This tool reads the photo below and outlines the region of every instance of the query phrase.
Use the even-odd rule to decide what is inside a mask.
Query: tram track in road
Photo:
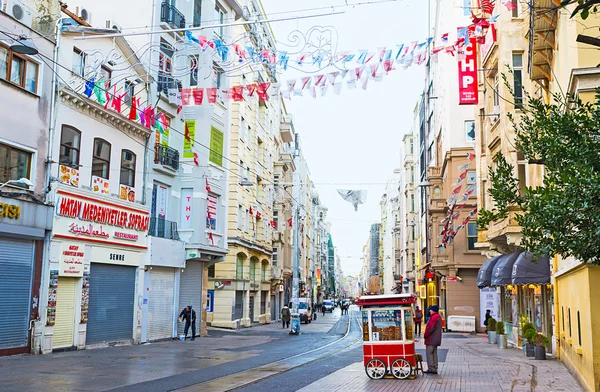
[[[338,354],[352,348],[357,344],[362,341],[362,328],[359,318],[360,313],[355,311],[350,313],[348,319],[348,326],[345,335],[339,339],[318,348],[288,357],[240,372],[192,385],[179,389],[174,390],[178,392],[194,392],[198,391],[207,392],[224,392],[233,391],[244,388],[289,371]]]

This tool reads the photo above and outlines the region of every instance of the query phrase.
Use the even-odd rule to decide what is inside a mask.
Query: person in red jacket
[[[439,310],[439,305],[432,305],[429,309],[430,318],[427,323],[424,334],[426,349],[426,354],[428,369],[423,373],[434,374],[438,374],[438,357],[437,348],[441,345],[442,337],[442,317],[438,314]]]
[[[420,337],[421,333],[421,324],[422,322],[423,314],[422,310],[420,310],[419,306],[416,306],[413,320],[415,324],[415,335]]]

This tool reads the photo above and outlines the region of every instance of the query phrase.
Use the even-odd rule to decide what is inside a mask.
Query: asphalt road
[[[298,377],[298,383],[305,384],[320,374],[324,374],[333,369],[337,360],[344,358],[344,353],[336,354],[360,337],[359,326],[356,322],[347,337],[348,316],[340,316],[338,308],[333,314],[319,315],[317,320],[301,327],[302,335],[292,336],[278,324],[263,325],[237,331],[228,331],[211,329],[208,336],[192,342],[166,341],[142,345],[135,345],[57,353],[45,355],[23,355],[8,357],[0,357],[0,392],[45,391],[128,391],[160,392],[188,388],[192,390],[228,390],[237,387],[249,388],[248,382],[257,382],[256,386],[266,382],[275,383],[304,373],[300,368],[316,369],[308,376]],[[265,379],[261,373],[252,369],[276,366],[277,371],[266,374],[271,379]],[[219,388],[203,388],[211,379]],[[321,361],[322,355],[330,355],[331,361]],[[230,383],[239,375],[238,383]],[[300,388],[299,384],[287,390]],[[278,372],[284,372],[280,378]],[[246,375],[252,376],[245,380]]]

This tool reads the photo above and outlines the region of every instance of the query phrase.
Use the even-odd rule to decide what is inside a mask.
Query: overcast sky
[[[333,241],[340,254],[344,274],[358,274],[361,268],[360,259],[362,247],[367,241],[371,223],[380,222],[380,199],[384,191],[386,182],[400,165],[401,138],[410,129],[413,109],[423,88],[425,74],[423,67],[415,66],[405,70],[399,68],[383,78],[382,82],[369,81],[368,90],[349,90],[343,86],[341,95],[334,95],[331,87],[325,97],[314,99],[310,96],[294,97],[287,102],[288,110],[294,114],[296,131],[301,135],[303,153],[322,202],[328,207]],[[344,3],[353,4],[370,2],[374,0],[262,0],[266,12],[274,18],[329,12],[323,9],[302,13],[284,13],[295,10],[343,5],[334,11],[346,11],[341,15],[331,15],[324,17],[272,23],[279,50],[286,50],[285,44],[289,33],[297,29],[304,32],[314,26],[334,26],[338,34],[338,51],[366,49],[375,52],[378,47],[396,48],[398,44],[424,40],[427,36],[427,2],[422,0],[401,0],[384,3],[346,7]],[[337,189],[360,189],[368,191],[367,202],[356,211],[337,194]],[[303,75],[288,70],[281,78],[282,82]]]

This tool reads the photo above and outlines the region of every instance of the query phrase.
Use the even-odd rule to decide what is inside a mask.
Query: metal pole
[[[300,334],[300,322],[298,305],[299,305],[299,229],[299,206],[296,205],[294,219],[295,223],[294,228],[294,252],[292,269],[293,271],[292,294],[292,303],[291,326],[290,334]],[[298,204],[297,203],[294,199],[294,204]]]

